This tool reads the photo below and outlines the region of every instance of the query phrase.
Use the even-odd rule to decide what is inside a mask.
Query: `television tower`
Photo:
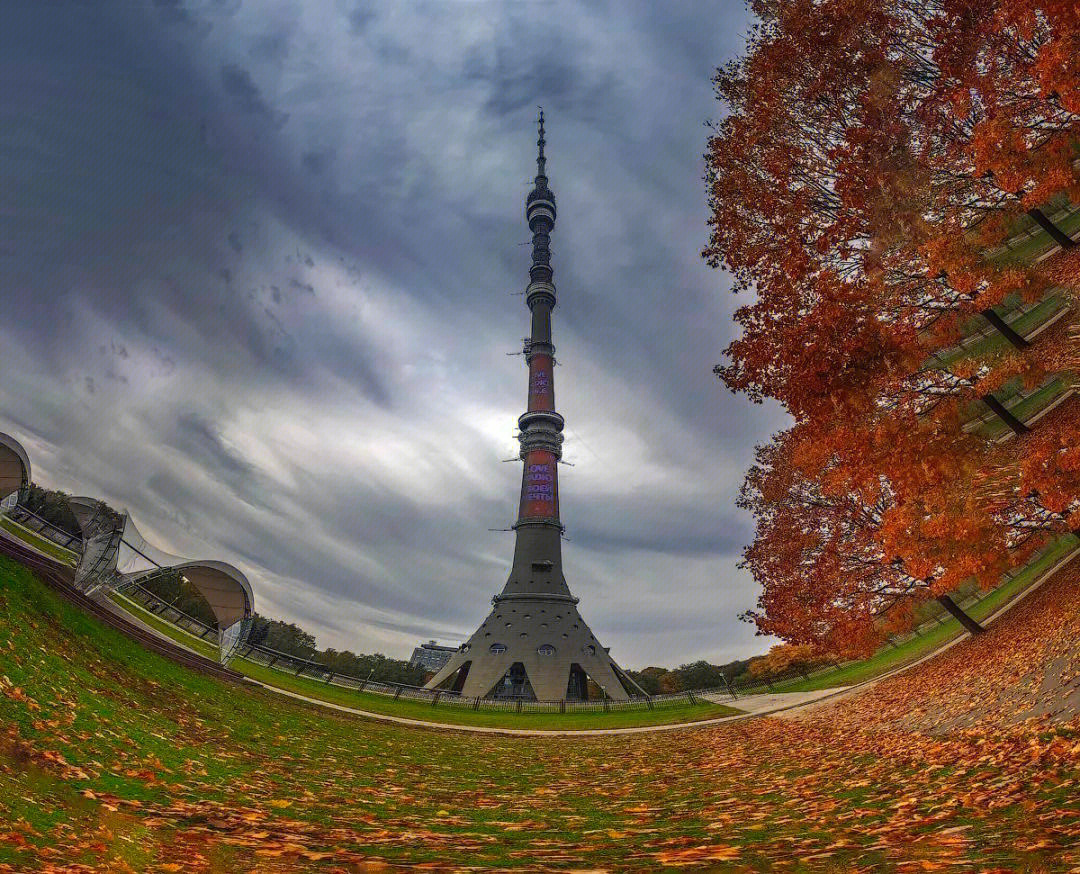
[[[564,418],[555,410],[551,316],[556,300],[549,244],[556,217],[555,197],[548,185],[545,154],[544,115],[540,110],[536,183],[526,199],[526,217],[532,233],[532,262],[524,299],[531,313],[531,336],[525,340],[524,355],[529,371],[527,410],[519,418],[520,459],[524,462],[513,564],[503,591],[494,597],[491,613],[426,686],[459,692],[466,696],[555,700],[584,700],[589,697],[587,677],[610,699],[625,700],[631,682],[610,658],[581,617],[563,574],[561,544],[564,527],[560,520],[557,466],[562,454]]]

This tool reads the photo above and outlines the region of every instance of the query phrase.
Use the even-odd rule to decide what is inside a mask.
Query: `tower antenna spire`
[[[538,148],[537,167],[537,183],[539,184],[541,180],[546,181],[546,159],[544,153],[544,147],[546,143],[544,126],[545,122],[544,111],[542,107],[538,107],[539,112],[538,119],[538,137],[537,144]]]

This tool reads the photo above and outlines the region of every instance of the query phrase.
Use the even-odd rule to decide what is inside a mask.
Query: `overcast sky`
[[[755,602],[755,585],[735,564],[752,528],[733,503],[754,446],[784,423],[778,412],[729,395],[710,372],[732,333],[729,280],[704,266],[703,122],[718,115],[709,75],[741,47],[749,21],[742,2],[429,3],[286,0],[5,5],[0,57],[0,426],[26,445],[39,484],[101,497],[129,511],[148,539],[171,552],[230,560],[249,574],[260,613],[297,622],[316,633],[320,645],[406,657],[420,639],[460,640],[472,632],[505,582],[512,553],[514,520],[520,474],[514,430],[527,390],[520,342],[529,329],[522,296],[530,257],[522,205],[535,169],[535,106],[547,110],[549,173],[560,209],[552,243],[559,304],[554,314],[556,401],[568,424],[561,484],[566,578],[595,634],[626,667],[743,657],[767,647],[737,615]]]

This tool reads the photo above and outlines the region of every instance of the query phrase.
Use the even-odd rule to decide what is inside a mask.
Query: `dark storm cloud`
[[[312,173],[317,175],[325,171],[336,155],[333,149],[322,152],[313,151],[304,153],[302,157],[303,166]]]
[[[568,576],[591,627],[629,664],[730,657],[762,647],[734,617],[753,603],[754,585],[734,567],[749,524],[731,505],[754,444],[782,423],[782,416],[723,393],[710,371],[730,337],[731,300],[724,277],[703,268],[698,253],[706,230],[701,182],[702,120],[716,113],[708,76],[738,45],[746,24],[742,4],[305,4],[299,0],[245,3],[190,2],[18,5],[5,18],[5,101],[15,119],[0,157],[5,212],[19,219],[0,253],[4,300],[21,316],[0,325],[6,365],[0,384],[0,425],[25,438],[42,482],[99,495],[130,509],[146,536],[172,552],[219,555],[243,565],[254,581],[260,610],[309,625],[326,645],[405,654],[417,637],[467,635],[505,579],[513,535],[489,532],[513,520],[518,472],[511,432],[524,391],[519,342],[529,320],[518,295],[527,281],[528,233],[520,212],[533,165],[535,105],[549,109],[549,167],[560,208],[553,244],[560,303],[555,318],[558,403],[568,422],[563,496]]]
[[[363,33],[376,17],[374,9],[369,4],[361,4],[351,11],[347,17],[349,27],[352,33],[357,34]]]
[[[257,60],[280,64],[288,57],[288,41],[286,35],[282,33],[273,33],[258,38],[253,41],[249,54]]]
[[[241,111],[262,117],[276,127],[282,127],[288,120],[288,114],[276,112],[266,103],[247,70],[232,64],[222,65],[220,76],[223,89],[234,101]]]
[[[531,109],[536,94],[543,94],[549,102],[562,103],[576,88],[582,77],[582,72],[572,67],[564,59],[534,58],[531,64],[523,65],[506,56],[509,52],[500,54],[496,68],[472,77],[485,79],[492,85],[492,94],[487,103],[487,108],[496,115],[501,116],[520,113],[521,109]]]
[[[172,24],[194,25],[195,20],[185,7],[184,0],[153,0],[153,5],[163,21]]]
[[[321,362],[328,372],[356,389],[373,402],[384,408],[391,406],[392,400],[389,389],[383,380],[379,364],[365,348],[335,329],[333,325],[322,325],[318,333],[318,351]],[[315,294],[311,286],[297,284],[297,291],[308,294]]]
[[[610,552],[631,550],[674,555],[710,556],[722,561],[737,556],[752,537],[752,530],[741,517],[733,519],[729,506],[722,505],[711,509],[702,505],[687,506],[685,501],[645,499],[640,495],[627,499],[601,502],[587,498],[574,514],[579,518],[570,533],[574,541],[584,548]]]
[[[267,498],[272,490],[264,481],[257,468],[224,442],[220,428],[211,421],[194,412],[189,412],[181,415],[176,421],[175,429],[165,439],[165,443],[177,449],[205,471],[212,473],[216,480],[223,484],[236,496],[247,503],[265,507]]]

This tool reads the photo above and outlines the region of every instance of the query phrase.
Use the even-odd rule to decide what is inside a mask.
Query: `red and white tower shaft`
[[[541,110],[539,122],[537,173],[534,188],[527,197],[526,217],[533,234],[532,262],[525,300],[532,314],[531,336],[526,340],[524,352],[529,368],[529,385],[527,411],[519,418],[521,458],[525,462],[518,525],[536,521],[561,527],[559,516],[557,463],[561,456],[563,418],[555,411],[554,390],[554,348],[551,337],[551,315],[556,299],[550,256],[550,234],[555,222],[556,212],[554,195],[548,187],[544,149],[544,118]]]
[[[514,563],[506,586],[496,600],[536,593],[573,600],[562,572],[561,538],[563,530],[559,507],[558,464],[562,454],[564,419],[555,409],[553,364],[555,349],[552,343],[551,316],[556,300],[551,263],[550,236],[556,217],[555,197],[548,185],[545,154],[544,119],[541,110],[539,121],[537,172],[534,186],[526,199],[526,217],[533,235],[530,279],[525,292],[525,301],[531,313],[531,336],[525,340],[524,354],[529,368],[529,386],[526,412],[518,418],[520,455],[524,464],[518,517],[514,525],[516,536]]]

